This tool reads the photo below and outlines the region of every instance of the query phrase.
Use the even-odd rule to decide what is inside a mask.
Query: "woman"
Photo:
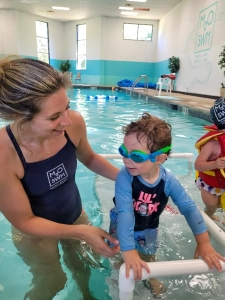
[[[119,170],[100,156],[93,152],[87,140],[86,127],[82,116],[77,112],[69,110],[69,100],[66,93],[66,89],[70,84],[69,80],[49,65],[38,60],[5,58],[0,63],[0,118],[10,122],[10,124],[0,130],[0,147],[1,151],[0,162],[0,210],[13,226],[13,241],[24,261],[29,266],[33,276],[33,287],[27,294],[25,298],[34,299],[52,299],[56,293],[62,289],[66,281],[66,277],[59,261],[58,240],[62,240],[62,247],[64,251],[64,260],[70,269],[80,288],[84,299],[93,299],[91,294],[88,290],[88,280],[82,280],[81,275],[85,272],[90,274],[90,269],[81,258],[83,249],[79,240],[83,240],[99,254],[105,257],[113,256],[119,251],[118,242],[102,229],[91,226],[84,211],[83,212],[79,192],[75,182],[75,174],[78,160],[91,170],[114,181]],[[105,243],[106,238],[117,245],[113,250]],[[77,261],[74,253],[78,253]]]

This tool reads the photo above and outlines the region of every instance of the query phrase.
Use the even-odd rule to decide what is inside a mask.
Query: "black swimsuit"
[[[82,211],[82,206],[79,192],[75,180],[75,174],[77,166],[76,151],[75,153],[76,148],[65,131],[65,135],[67,142],[63,148],[58,153],[51,157],[38,162],[27,163],[9,125],[6,128],[8,134],[19,156],[24,168],[24,177],[20,180],[30,201],[31,207],[34,215],[56,222],[66,224],[72,224],[80,215]]]

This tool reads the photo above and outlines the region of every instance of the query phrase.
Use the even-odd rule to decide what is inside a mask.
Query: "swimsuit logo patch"
[[[49,180],[50,189],[53,189],[64,183],[67,180],[68,176],[65,167],[63,163],[51,170],[46,172],[47,174],[48,182]]]

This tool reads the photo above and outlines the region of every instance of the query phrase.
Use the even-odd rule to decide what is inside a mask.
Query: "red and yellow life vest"
[[[213,126],[206,126],[203,128],[209,131],[209,132],[204,135],[196,142],[195,146],[198,150],[200,152],[202,148],[208,141],[213,140],[218,140],[219,143],[221,148],[221,157],[225,157],[225,132],[218,131],[218,129],[216,125],[211,125]],[[199,172],[197,174],[205,183],[212,187],[225,189],[225,170],[223,169],[216,169],[212,170]]]

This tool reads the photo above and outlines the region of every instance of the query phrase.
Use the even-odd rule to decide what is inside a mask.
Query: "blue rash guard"
[[[115,195],[116,208],[118,215],[117,231],[120,244],[121,251],[127,251],[135,249],[134,231],[144,230],[148,228],[152,229],[158,227],[159,217],[165,207],[169,196],[180,210],[181,214],[185,216],[186,220],[190,227],[194,235],[198,235],[207,231],[207,229],[201,214],[193,201],[184,189],[177,178],[171,173],[167,171],[164,167],[160,166],[160,173],[157,181],[153,184],[149,184],[140,176],[132,176],[129,172],[126,167],[122,168],[118,175],[116,180]],[[148,188],[154,192],[152,194],[146,193]],[[132,191],[135,186],[139,191]],[[147,226],[145,219],[148,218]]]
[[[20,180],[28,197],[34,215],[40,217],[59,223],[66,224],[72,224],[80,215],[82,211],[82,206],[79,192],[75,180],[75,174],[77,166],[76,148],[65,131],[65,135],[67,142],[61,150],[53,156],[38,162],[27,163],[9,125],[6,128],[7,132],[24,167],[24,177]]]

